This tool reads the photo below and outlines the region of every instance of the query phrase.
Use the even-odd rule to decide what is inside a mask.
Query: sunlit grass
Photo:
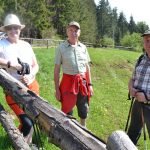
[[[128,89],[127,87],[129,78],[130,78],[132,70],[136,60],[140,54],[135,52],[118,50],[108,49],[92,48],[88,48],[92,62],[91,67],[92,79],[94,91],[94,95],[91,99],[90,104],[90,109],[87,121],[87,128],[96,135],[102,139],[106,141],[108,137],[112,134],[113,131],[120,130],[124,130],[128,114],[130,103],[127,99],[128,93]],[[61,104],[55,99],[54,94],[53,69],[54,71],[54,48],[50,48],[48,49],[35,49],[35,53],[40,67],[40,70],[37,76],[40,86],[40,94],[44,99],[48,100],[50,104],[59,109]],[[1,136],[0,137],[0,149],[3,149],[8,141],[12,145],[8,139],[6,134],[2,127],[0,127]],[[55,150],[60,149],[49,143],[46,137],[42,135],[42,141],[44,141],[44,146],[46,149]],[[142,136],[138,144],[140,144],[139,149],[143,150],[143,141]],[[75,108],[74,116],[78,119],[77,113]],[[4,103],[3,97],[0,101],[3,101],[3,105]],[[9,110],[6,104],[4,105]],[[7,145],[6,149],[9,149]]]

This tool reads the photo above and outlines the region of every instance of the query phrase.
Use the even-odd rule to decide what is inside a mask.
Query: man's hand
[[[89,86],[90,97],[91,96],[92,97],[94,93],[93,88],[93,86]]]
[[[147,102],[146,98],[144,94],[145,93],[138,91],[140,92],[136,92],[135,96],[139,103],[140,102],[144,102],[142,103]]]
[[[57,89],[56,90],[55,96],[58,101],[61,101],[61,94],[59,88]]]
[[[31,74],[27,75],[26,73],[24,76],[23,74],[21,81],[22,79],[22,83],[26,84],[24,85],[29,85],[30,81],[33,79],[33,75]]]
[[[7,68],[11,68],[15,70],[17,70],[17,71],[22,69],[22,67],[19,63],[15,62],[8,61],[7,64]]]
[[[137,94],[138,90],[132,87],[129,88],[130,96],[135,97],[136,97],[136,92]]]

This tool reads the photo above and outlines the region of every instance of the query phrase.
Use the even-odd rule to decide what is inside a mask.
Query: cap
[[[68,28],[70,26],[76,26],[79,30],[80,28],[80,26],[78,22],[74,21],[73,21],[68,24]]]
[[[141,36],[143,37],[147,35],[150,35],[150,30],[146,30]]]

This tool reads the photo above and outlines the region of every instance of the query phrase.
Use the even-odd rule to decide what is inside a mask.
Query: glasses
[[[21,27],[19,26],[7,26],[5,27],[6,31],[15,30],[21,29]]]

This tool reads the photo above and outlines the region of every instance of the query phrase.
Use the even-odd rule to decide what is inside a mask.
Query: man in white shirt
[[[37,94],[39,94],[39,87],[38,83],[35,78],[36,75],[39,69],[35,55],[30,44],[26,42],[19,39],[21,30],[26,26],[21,24],[19,19],[16,15],[12,14],[8,14],[5,18],[4,23],[4,25],[0,27],[0,30],[6,33],[7,34],[7,38],[0,40],[0,64],[1,68],[5,68],[6,71],[15,78],[25,84],[29,89],[33,91]],[[19,128],[25,139],[29,145],[32,141],[33,127],[32,122],[30,119],[14,100],[8,93],[5,93],[7,103],[17,116],[19,118],[20,124]]]

